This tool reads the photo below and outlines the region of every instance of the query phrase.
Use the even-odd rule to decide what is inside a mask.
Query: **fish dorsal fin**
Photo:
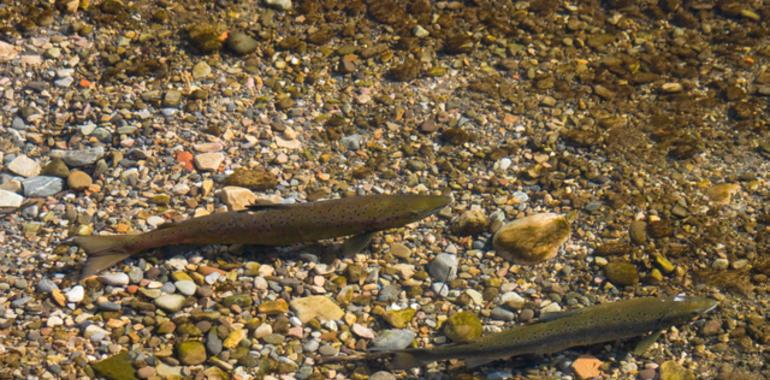
[[[293,204],[267,203],[269,204],[253,204],[247,205],[244,211],[260,211],[274,209],[283,209],[295,206],[295,204]]]

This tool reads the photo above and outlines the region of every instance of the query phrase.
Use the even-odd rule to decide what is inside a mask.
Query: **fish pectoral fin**
[[[265,204],[256,203],[245,206],[247,207],[243,211],[260,211],[272,209],[283,209],[291,207],[296,206],[296,204],[291,204],[271,203]]]
[[[662,334],[664,330],[660,330],[653,332],[649,335],[644,337],[638,341],[634,348],[632,352],[633,354],[638,356],[642,355],[649,350],[649,349]]]
[[[481,366],[498,360],[506,358],[507,357],[493,356],[478,356],[476,357],[472,357],[464,359],[465,366],[469,368],[473,368]]]
[[[369,232],[350,237],[344,242],[342,244],[340,248],[340,254],[341,258],[346,258],[354,255],[358,253],[367,248],[371,241],[375,232]]]

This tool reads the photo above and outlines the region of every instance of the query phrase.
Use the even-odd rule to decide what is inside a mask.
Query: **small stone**
[[[59,158],[53,158],[42,170],[42,174],[45,176],[50,176],[62,178],[66,178],[70,175],[70,171],[63,159]]]
[[[289,306],[287,302],[283,299],[279,299],[274,301],[267,301],[260,304],[258,309],[260,313],[271,314],[283,314],[288,312]]]
[[[128,285],[129,281],[129,277],[127,274],[120,272],[110,272],[99,276],[100,281],[107,285],[116,286],[124,286]]]
[[[287,11],[291,9],[292,9],[292,1],[290,0],[264,0],[265,4],[273,8],[280,10]]]
[[[454,279],[457,274],[458,260],[456,255],[442,253],[437,255],[434,259],[428,266],[429,273],[434,280],[443,282]]]
[[[714,320],[710,320],[704,324],[701,330],[702,334],[705,336],[711,336],[718,335],[721,331],[721,323],[719,320],[713,319]]]
[[[252,305],[253,301],[252,297],[248,294],[237,294],[225,297],[222,301],[223,304],[228,307],[232,307],[233,305],[237,305],[241,307],[248,307]]]
[[[181,280],[174,283],[176,289],[182,294],[186,296],[190,296],[194,295],[197,289],[197,285],[193,281],[189,280]]]
[[[685,368],[672,359],[661,364],[660,369],[660,380],[695,380],[696,378],[693,372]]]
[[[33,177],[39,175],[41,171],[40,165],[34,160],[22,154],[13,159],[7,166],[8,170],[15,174],[25,177]]]
[[[410,345],[416,336],[415,333],[410,330],[400,329],[394,330],[385,330],[372,340],[372,344],[375,349],[384,351],[399,350],[404,349]]]
[[[643,245],[647,239],[647,234],[646,230],[647,226],[643,220],[634,220],[629,226],[629,236],[632,242],[639,245]]]
[[[204,153],[196,155],[194,159],[195,166],[200,170],[205,171],[216,171],[220,166],[225,158],[225,154],[217,152],[212,153]]]
[[[36,288],[39,292],[49,294],[54,290],[59,289],[57,285],[51,280],[49,278],[43,277],[39,282]]]
[[[369,376],[369,380],[397,380],[397,377],[389,372],[385,371],[378,371]]]
[[[668,83],[663,83],[661,86],[661,90],[666,93],[678,93],[683,91],[683,87],[682,84],[675,82],[666,82]]]
[[[713,202],[718,205],[725,205],[729,204],[731,200],[733,195],[740,191],[740,185],[733,183],[727,183],[715,185],[709,188],[706,193],[709,199]]]
[[[232,52],[238,55],[245,55],[253,52],[257,49],[258,45],[258,41],[253,38],[247,34],[239,31],[231,32],[228,36],[226,43],[227,48]]]
[[[136,379],[134,370],[131,359],[129,356],[128,351],[122,351],[121,353],[91,364],[91,366],[97,375],[110,380],[132,380]]]
[[[232,186],[244,187],[252,190],[259,191],[274,189],[278,184],[278,178],[271,172],[262,167],[255,167],[249,168],[241,167],[236,170],[224,180],[224,184]]]
[[[97,161],[104,156],[105,152],[104,148],[101,146],[96,147],[77,150],[69,150],[65,151],[61,150],[53,150],[50,155],[52,159],[59,158],[63,160],[67,165],[77,167],[92,165]]]
[[[485,213],[481,210],[468,210],[461,215],[452,227],[452,230],[455,235],[462,236],[475,235],[486,231],[489,224],[489,220]]]
[[[566,218],[562,215],[550,213],[540,213],[516,220],[501,227],[495,234],[493,238],[493,245],[498,255],[519,264],[536,264],[550,259],[556,256],[561,245],[567,241],[570,235],[570,225]]]
[[[180,91],[176,90],[169,90],[164,96],[163,100],[162,105],[166,107],[175,107],[179,105],[181,101],[182,95]]]
[[[228,335],[223,342],[223,346],[226,348],[231,349],[235,348],[241,341],[247,337],[247,330],[241,329],[233,329]]]
[[[90,176],[86,173],[82,171],[78,170],[72,170],[67,178],[67,183],[69,188],[75,190],[79,191],[84,190],[88,188],[92,185],[92,180]]]
[[[308,296],[310,297],[296,298],[290,302],[290,305],[302,323],[306,323],[317,317],[322,320],[339,320],[344,315],[344,311],[329,298],[325,296]]]
[[[206,359],[206,349],[202,343],[198,341],[184,341],[186,342],[179,343],[176,348],[177,356],[181,363],[188,365],[197,365],[203,363]]]
[[[501,307],[496,307],[491,311],[491,315],[492,319],[500,320],[505,321],[510,321],[514,320],[515,316],[515,314],[511,311]]]
[[[375,337],[374,332],[374,331],[367,327],[357,323],[354,323],[351,327],[351,331],[356,335],[362,338],[368,339],[372,339]]]
[[[429,31],[420,25],[416,25],[413,29],[413,33],[415,37],[422,38],[428,37],[430,35]]]
[[[19,208],[23,203],[24,197],[20,195],[10,191],[0,189],[0,208]]]
[[[83,286],[77,285],[75,286],[65,293],[65,297],[66,297],[68,302],[73,303],[78,303],[82,301],[84,299],[85,293]]]
[[[523,308],[526,302],[524,298],[517,293],[512,291],[504,293],[501,297],[501,302],[509,308],[516,310]]]
[[[617,286],[632,286],[639,282],[639,274],[635,265],[625,261],[615,261],[607,264],[604,268],[605,275],[610,282]]]
[[[408,259],[411,255],[411,251],[406,245],[399,243],[393,243],[390,248],[390,252],[393,256],[398,257],[404,259]]]
[[[454,342],[463,343],[472,341],[480,337],[482,333],[482,325],[478,317],[473,312],[467,311],[463,311],[453,314],[448,318],[444,325],[444,332],[447,337]]]
[[[155,304],[159,307],[167,311],[171,312],[175,312],[180,310],[183,306],[186,299],[184,296],[175,294],[164,294],[154,299]]]
[[[401,329],[407,327],[410,322],[415,316],[417,311],[412,308],[407,308],[400,310],[389,310],[385,313],[384,317],[385,321],[393,327]]]
[[[14,45],[5,42],[0,40],[0,62],[10,61],[14,59],[18,56],[20,49]]]
[[[145,366],[140,368],[137,370],[137,376],[141,379],[148,379],[154,376],[155,376],[156,372],[155,368],[149,366]]]
[[[217,355],[222,352],[223,348],[223,343],[217,332],[217,329],[213,328],[207,333],[206,347],[211,355]]]
[[[198,80],[208,78],[211,74],[211,67],[204,61],[200,61],[194,65],[192,69],[192,74],[193,78]]]
[[[99,341],[105,338],[105,337],[109,336],[109,332],[102,328],[94,324],[91,324],[86,327],[84,331],[83,336],[87,339],[94,341]]]
[[[600,369],[603,362],[595,357],[588,355],[582,355],[572,363],[572,368],[579,379],[587,379],[599,377],[602,373]]]
[[[729,266],[729,260],[725,258],[716,258],[712,264],[712,268],[713,268],[717,270],[724,270],[728,268]]]
[[[231,211],[237,211],[246,209],[250,205],[254,204],[257,199],[256,195],[248,189],[242,187],[232,186],[226,186],[220,191],[219,196],[222,201],[226,204]]]
[[[62,179],[57,177],[39,176],[27,178],[22,181],[22,186],[24,191],[24,195],[28,197],[44,197],[51,196],[61,191],[62,191],[64,183]]]

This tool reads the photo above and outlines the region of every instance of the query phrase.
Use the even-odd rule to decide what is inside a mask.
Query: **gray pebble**
[[[321,345],[318,351],[321,355],[326,356],[333,356],[337,354],[338,353],[338,349],[333,346],[328,344]]]
[[[78,167],[91,165],[104,156],[105,152],[104,147],[98,146],[99,147],[88,148],[77,150],[53,150],[50,155],[53,158],[61,158],[70,166]]]
[[[387,351],[390,350],[400,350],[409,346],[415,337],[415,333],[410,330],[402,329],[392,329],[390,330],[384,330],[372,340],[373,348],[377,350]]]
[[[303,346],[303,351],[308,353],[312,353],[317,351],[319,348],[320,344],[318,340],[313,339],[306,342]]]
[[[38,284],[37,286],[37,290],[42,293],[51,293],[53,290],[58,289],[58,286],[51,280],[47,278],[42,278]]]
[[[313,374],[313,368],[309,366],[303,366],[298,369],[298,370],[295,375],[296,379],[302,380],[310,378]]]
[[[341,138],[340,143],[349,150],[359,150],[363,141],[363,136],[359,134],[352,134],[354,135],[345,136]]]
[[[490,316],[494,319],[506,321],[511,321],[515,318],[515,314],[509,310],[506,309],[501,307],[495,307],[492,311]]]
[[[386,371],[378,371],[370,376],[368,380],[397,380],[396,376]]]
[[[206,347],[212,355],[217,355],[222,352],[223,347],[223,343],[221,339],[217,334],[217,329],[213,328],[207,333]]]
[[[378,296],[378,300],[384,302],[392,302],[398,300],[398,295],[400,291],[399,287],[391,284],[392,285],[387,285],[383,287],[380,291]]]
[[[63,190],[63,180],[57,177],[41,176],[36,176],[22,180],[24,195],[28,197],[42,197],[51,196]]]
[[[437,255],[433,261],[428,265],[429,273],[435,281],[445,281],[454,279],[456,277],[458,264],[458,260],[456,255],[442,253]]]

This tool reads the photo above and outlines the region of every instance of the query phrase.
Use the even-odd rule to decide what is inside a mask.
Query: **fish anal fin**
[[[109,254],[89,257],[81,272],[80,278],[82,279],[96,274],[104,269],[108,268],[132,255],[128,253],[119,253],[117,254]]]
[[[372,239],[375,232],[369,232],[353,236],[344,241],[340,249],[340,254],[342,258],[350,257],[360,252],[366,248],[370,243]]]
[[[469,357],[464,359],[465,366],[469,368],[474,368],[502,359],[502,357],[494,356],[476,356],[474,357]]]
[[[662,334],[664,330],[659,330],[654,332],[640,339],[635,346],[632,352],[635,355],[640,356],[647,352],[650,348],[655,342]]]

